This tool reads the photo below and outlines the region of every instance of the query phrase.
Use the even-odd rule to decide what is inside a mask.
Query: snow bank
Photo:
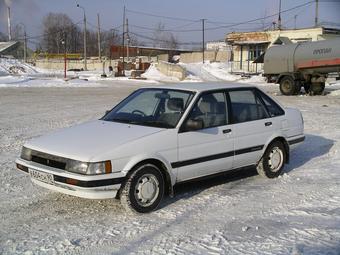
[[[33,74],[37,73],[37,70],[32,66],[26,63],[23,63],[23,62],[16,59],[12,59],[0,58],[0,76],[3,76],[11,74]]]
[[[142,76],[143,77],[148,79],[151,80],[166,82],[179,82],[180,80],[178,78],[164,75],[164,74],[159,71],[154,64],[151,64],[150,66]]]
[[[228,81],[232,82],[253,83],[264,83],[266,79],[260,75],[256,76],[252,76],[249,78],[238,75],[232,74],[230,71],[229,63],[215,62],[212,63],[208,62],[203,63],[178,63],[187,70],[187,79],[184,81]]]

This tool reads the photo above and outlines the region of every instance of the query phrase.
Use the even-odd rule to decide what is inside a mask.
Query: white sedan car
[[[291,150],[305,140],[303,117],[298,109],[285,108],[256,87],[233,84],[181,84],[138,89],[108,112],[100,119],[60,130],[27,142],[22,149],[21,156],[16,161],[17,168],[28,173],[33,182],[43,187],[70,195],[93,199],[120,198],[122,205],[130,211],[143,213],[155,210],[160,203],[165,193],[173,195],[173,186],[178,183],[247,167],[255,167],[261,176],[272,178],[279,176],[284,166],[288,162]]]

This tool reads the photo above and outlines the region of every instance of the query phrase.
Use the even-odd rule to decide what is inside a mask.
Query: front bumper
[[[63,170],[39,164],[31,161],[27,161],[22,159],[17,159],[16,162],[18,169],[27,173],[29,173],[29,169],[48,174],[53,175],[53,183],[47,183],[31,177],[32,182],[38,185],[48,189],[60,192],[66,194],[79,197],[91,199],[103,199],[112,198],[116,197],[116,195],[126,177],[121,173],[114,173],[99,175],[84,175],[73,173]]]

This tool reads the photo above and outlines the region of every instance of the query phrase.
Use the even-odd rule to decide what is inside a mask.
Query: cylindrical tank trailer
[[[312,42],[293,43],[285,45],[275,46],[269,47],[264,56],[264,76],[267,77],[268,82],[280,83],[280,92],[285,95],[292,95],[297,94],[301,91],[301,86],[304,86],[306,92],[312,94],[321,94],[325,87],[325,82],[329,73],[338,73],[340,77],[340,37],[339,39],[335,39]]]

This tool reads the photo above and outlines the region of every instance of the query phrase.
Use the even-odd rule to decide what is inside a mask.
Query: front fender
[[[160,162],[164,165],[166,169],[164,169],[168,174],[170,178],[171,182],[171,185],[174,186],[176,179],[176,173],[174,173],[173,168],[172,170],[171,164],[166,158],[161,155],[157,153],[153,154],[142,154],[133,156],[129,158],[114,160],[114,165],[118,166],[121,170],[121,172],[125,175],[127,175],[130,170],[135,166],[141,162],[149,160],[156,160]]]

